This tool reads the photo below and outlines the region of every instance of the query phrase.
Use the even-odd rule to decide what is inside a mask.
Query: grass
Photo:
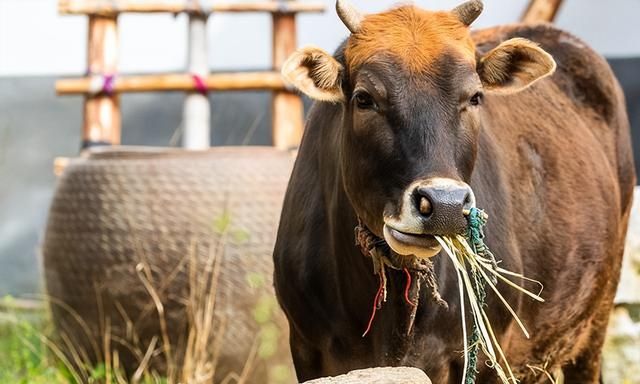
[[[212,383],[215,377],[224,377],[215,382],[222,384],[249,384],[257,364],[266,362],[277,353],[283,337],[283,331],[276,320],[279,309],[265,276],[249,272],[245,275],[246,289],[259,298],[255,304],[251,314],[258,331],[241,370],[236,372],[219,365],[220,352],[229,321],[234,321],[215,311],[219,278],[221,273],[224,245],[228,241],[239,243],[246,241],[249,235],[233,227],[228,215],[224,215],[213,224],[218,240],[209,245],[205,260],[196,259],[198,244],[194,241],[191,249],[174,270],[162,279],[158,279],[144,253],[139,253],[140,260],[136,265],[134,278],[147,293],[150,299],[150,312],[158,321],[159,331],[147,345],[142,345],[135,331],[135,322],[122,313],[103,314],[99,319],[101,340],[94,340],[92,349],[97,351],[100,363],[94,365],[88,357],[88,351],[82,350],[70,335],[55,330],[45,303],[38,308],[20,309],[19,300],[8,297],[0,301],[0,384],[22,383],[29,384],[49,383],[160,384],[186,383],[191,384]],[[184,342],[174,346],[170,341],[165,303],[166,289],[179,272],[187,275],[189,284],[188,297],[182,298],[188,329]],[[291,366],[276,362],[268,365],[263,382],[273,384],[293,382]],[[138,358],[137,369],[126,376],[116,344],[126,343]],[[75,320],[71,327],[76,334],[91,334],[89,324],[62,303],[50,298],[51,305],[59,306]],[[134,330],[131,339],[123,339],[111,321],[114,316],[121,316],[128,328]],[[159,358],[166,363],[159,372],[153,362]],[[103,313],[102,302],[99,294],[97,300],[99,312]]]
[[[36,384],[45,383],[66,383],[70,381],[70,377],[63,364],[50,354],[46,345],[40,336],[51,329],[51,324],[46,317],[44,311],[36,313],[23,313],[2,311],[0,315],[0,383]]]
[[[61,354],[62,345],[54,342],[54,326],[44,304],[38,309],[31,308],[27,311],[16,308],[11,304],[15,299],[6,296],[3,300],[3,308],[0,312],[0,383],[8,384],[105,383],[117,383],[112,377],[121,376],[122,372],[115,372],[114,367],[109,367],[104,363],[100,363],[94,366],[83,364],[83,371],[81,375],[76,367]],[[163,384],[167,382],[166,378],[146,376],[140,383]]]
[[[183,356],[180,367],[175,361],[175,346],[168,343],[166,323],[161,321],[161,334],[145,347],[138,345],[138,354],[144,356],[135,373],[127,378],[121,367],[117,350],[108,334],[104,338],[103,362],[93,365],[84,358],[84,351],[76,350],[64,337],[60,338],[54,331],[54,327],[44,302],[41,308],[25,311],[15,308],[12,297],[5,297],[0,308],[0,384],[106,383],[113,384],[140,383],[144,384],[199,383],[212,383],[217,367],[216,363],[224,331],[225,324],[215,324],[213,313],[215,306],[216,277],[219,272],[219,263],[212,262],[209,266],[210,279],[199,282],[200,286],[190,297],[190,303],[195,304],[188,307],[189,327],[187,340],[179,352]],[[252,348],[241,372],[229,372],[220,384],[247,384],[253,367],[259,360],[267,360],[278,352],[278,344],[282,337],[282,331],[273,319],[278,309],[274,296],[265,293],[259,299],[252,312],[252,317],[260,327]],[[275,384],[292,382],[290,367],[280,364],[273,364],[264,381]],[[266,278],[258,274],[247,274],[246,279],[249,289],[260,290],[266,288]],[[164,354],[169,363],[166,372],[157,372],[149,364],[152,355],[156,356]],[[143,265],[139,264],[138,269],[144,284],[155,299],[160,297],[153,287],[145,278]],[[156,310],[161,320],[165,313],[160,300],[156,302]],[[66,354],[62,350],[72,351]]]

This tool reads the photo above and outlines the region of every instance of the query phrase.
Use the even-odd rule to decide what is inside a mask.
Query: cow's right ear
[[[343,68],[341,64],[329,54],[320,48],[309,46],[300,49],[293,53],[285,62],[282,69],[282,75],[286,82],[292,85],[312,99],[337,103],[344,100],[344,94],[341,88]]]

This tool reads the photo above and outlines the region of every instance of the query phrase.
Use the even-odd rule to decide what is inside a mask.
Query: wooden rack
[[[83,147],[99,144],[115,145],[120,143],[121,131],[121,120],[118,94],[128,92],[180,91],[189,93],[185,102],[183,146],[193,149],[204,149],[210,145],[210,126],[208,98],[201,91],[269,90],[273,92],[272,111],[273,143],[277,148],[297,148],[302,135],[303,125],[303,106],[301,98],[287,89],[280,77],[279,70],[284,61],[296,49],[296,31],[295,14],[302,12],[324,12],[324,4],[303,1],[271,0],[247,3],[231,3],[189,0],[137,0],[59,0],[58,9],[61,14],[89,14],[88,51],[88,75],[84,77],[59,80],[55,85],[59,95],[85,94],[83,133]],[[188,73],[135,76],[117,75],[118,47],[117,17],[122,13],[189,13],[189,64]],[[208,15],[217,12],[271,12],[273,24],[272,43],[273,61],[271,70],[261,72],[209,73],[206,58],[206,23]],[[106,93],[106,80],[110,83]]]
[[[228,91],[261,90],[283,91],[287,90],[279,72],[271,71],[258,72],[217,73],[204,76],[202,80],[208,91]],[[191,74],[167,74],[161,75],[119,76],[114,78],[113,89],[114,93],[160,92],[172,91],[185,92],[194,92],[198,90]],[[92,94],[94,80],[90,77],[77,78],[60,80],[55,84],[58,95],[83,94]]]
[[[285,14],[293,14],[303,12],[324,12],[324,4],[299,1],[245,2],[240,3],[226,2],[209,2],[203,1],[199,3],[194,1],[188,2],[176,0],[168,1],[149,1],[95,0],[91,1],[79,0],[60,0],[58,4],[58,11],[62,14],[90,14],[98,16],[114,16],[120,13],[198,13],[232,12],[267,12]]]

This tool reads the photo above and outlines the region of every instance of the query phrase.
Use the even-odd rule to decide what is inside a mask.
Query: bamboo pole
[[[263,72],[246,72],[210,74],[202,79],[205,86],[209,91],[281,90],[287,89],[278,71],[265,71]],[[174,91],[185,92],[197,90],[192,74],[169,74],[161,75],[118,76],[114,81],[113,90],[117,93],[152,92]],[[87,77],[80,78],[57,80],[56,85],[56,90],[59,95],[84,94],[92,92],[94,79]]]
[[[188,93],[185,100],[183,113],[184,127],[182,140],[183,146],[188,149],[201,150],[209,147],[211,138],[210,129],[210,107],[207,94],[200,90]],[[207,76],[209,71],[207,57],[206,16],[194,13],[189,15],[188,69],[192,75],[198,76],[198,79],[203,79]]]
[[[86,96],[84,106],[84,119],[82,136],[83,148],[94,145],[107,144],[115,145],[120,143],[121,119],[119,105],[119,99],[117,95],[96,94]],[[117,19],[113,17],[103,17],[93,16],[89,18],[88,57],[88,69],[90,73],[99,74],[115,74],[117,69],[118,50]]]
[[[553,22],[562,3],[562,0],[531,0],[526,10],[521,19],[522,22],[532,24],[542,22]]]
[[[303,127],[303,106],[301,98],[297,95],[287,90],[283,90],[274,92],[272,100],[272,129],[273,145],[278,148],[283,149],[290,149],[299,146],[302,137]],[[273,56],[272,60],[274,69],[279,71],[284,62],[294,51],[296,47],[296,31],[295,16],[291,14],[273,14],[273,48],[272,52]]]
[[[222,12],[269,12],[274,13],[323,12],[326,6],[321,2],[294,1],[268,2],[270,1],[255,2],[210,2],[202,5],[202,9],[193,2],[182,0],[167,0],[163,1],[157,0],[148,1],[120,0],[59,0],[58,7],[59,14],[87,14],[107,16],[113,16],[119,13],[179,13],[183,12],[194,13],[203,12],[207,13]]]

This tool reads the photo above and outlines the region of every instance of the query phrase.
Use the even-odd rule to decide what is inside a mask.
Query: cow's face
[[[352,33],[345,45],[343,60],[339,61],[318,48],[308,47],[297,51],[282,68],[285,78],[313,99],[343,104],[341,164],[345,189],[358,215],[372,231],[386,240],[396,253],[429,258],[441,250],[433,235],[451,235],[461,233],[467,228],[464,212],[475,204],[473,192],[468,184],[475,163],[478,135],[481,125],[483,94],[490,92],[513,93],[554,72],[555,63],[549,55],[532,42],[522,39],[507,40],[482,57],[477,57],[468,27],[483,9],[480,0],[470,1],[449,12],[428,12],[412,6],[405,6],[380,14],[361,16],[350,6],[339,0],[337,10]]]

